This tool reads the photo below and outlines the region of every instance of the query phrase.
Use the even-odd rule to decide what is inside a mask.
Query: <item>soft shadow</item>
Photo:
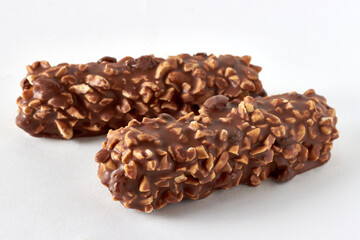
[[[198,215],[207,215],[211,210],[211,214],[218,210],[223,211],[225,205],[228,212],[228,208],[233,208],[234,211],[240,211],[240,208],[251,208],[255,207],[258,203],[256,201],[256,197],[258,197],[260,192],[264,190],[264,188],[269,188],[274,187],[278,184],[270,180],[263,183],[262,182],[263,186],[253,187],[248,186],[244,185],[240,185],[236,187],[233,187],[228,190],[220,189],[214,192],[207,197],[203,199],[198,200],[184,199],[179,203],[173,204],[169,204],[163,208],[152,213],[151,214],[152,217],[171,218],[176,218],[180,216],[187,216],[185,215],[193,216],[194,212]]]
[[[198,200],[183,199],[180,203],[170,204],[161,209],[149,214],[152,217],[168,218],[171,219],[179,217],[194,216],[195,212],[197,216],[206,215],[215,215],[219,216],[224,215],[235,214],[243,212],[257,212],[259,208],[266,208],[268,204],[273,205],[281,204],[286,201],[288,209],[302,203],[304,196],[309,196],[310,191],[313,198],[317,198],[317,196],[321,196],[323,191],[326,191],[323,185],[328,185],[329,182],[324,183],[321,176],[327,171],[324,165],[322,168],[313,169],[312,171],[304,173],[287,182],[281,183],[275,181],[271,179],[264,181],[258,187],[253,187],[242,185],[225,190],[221,189],[214,192],[204,199]],[[311,173],[311,182],[307,179]]]
[[[104,135],[88,137],[84,137],[76,138],[69,140],[71,141],[78,142],[76,143],[83,144],[94,143],[99,142],[99,147],[104,140],[105,142],[106,136],[106,134],[104,134]]]

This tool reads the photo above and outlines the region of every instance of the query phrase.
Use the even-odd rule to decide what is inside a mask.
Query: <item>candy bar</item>
[[[338,132],[335,126],[337,119],[334,109],[327,105],[325,98],[315,94],[312,89],[301,95],[294,92],[286,94],[255,98],[248,96],[242,101],[238,100],[229,101],[228,96],[211,96],[202,106],[198,115],[191,112],[177,119],[167,114],[161,114],[156,118],[143,118],[142,122],[135,120],[130,121],[128,126],[109,132],[106,140],[103,144],[103,149],[98,152],[95,159],[99,164],[98,175],[104,185],[108,187],[115,200],[119,200],[126,208],[132,208],[147,212],[161,208],[170,203],[176,203],[185,198],[194,199],[204,198],[217,189],[228,189],[241,183],[252,186],[256,186],[269,177],[281,182],[289,180],[296,175],[322,165],[329,160],[334,138],[338,138]]]
[[[168,113],[177,118],[193,111],[197,112],[200,106],[205,100],[214,95],[223,94],[231,99],[242,98],[248,95],[253,96],[266,96],[258,77],[261,68],[250,64],[250,56],[239,57],[227,55],[216,57],[214,55],[198,54],[191,56],[187,54],[182,54],[164,59],[151,56],[143,56],[137,59],[127,57],[119,61],[113,58],[107,57],[100,59],[97,63],[79,64],[61,64],[52,67],[45,61],[37,62],[27,67],[28,75],[21,83],[23,92],[17,101],[19,113],[16,119],[17,125],[33,136],[38,136],[69,139],[73,137],[88,136],[104,134],[110,129],[116,129],[125,125],[133,119],[140,120],[144,117],[155,117],[162,113]]]

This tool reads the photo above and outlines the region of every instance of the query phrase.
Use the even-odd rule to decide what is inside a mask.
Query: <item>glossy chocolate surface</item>
[[[230,101],[226,96],[214,96],[205,101],[197,116],[192,112],[177,120],[168,114],[162,114],[155,118],[145,118],[140,122],[134,119],[124,128],[109,132],[103,147],[96,156],[96,160],[99,164],[99,177],[104,185],[108,187],[115,200],[119,200],[125,207],[147,212],[164,207],[166,204],[179,202],[184,198],[197,199],[204,198],[217,189],[227,189],[240,183],[255,186],[259,185],[264,180],[271,177],[280,182],[286,181],[303,172],[322,165],[328,161],[334,138],[338,138],[338,132],[335,126],[337,121],[335,110],[327,105],[325,98],[315,94],[312,89],[302,95],[294,92],[275,96],[253,98],[249,96],[242,101],[236,100]]]
[[[239,57],[227,55],[217,57],[213,55],[199,54],[194,55],[182,54],[164,59],[151,56],[143,56],[137,59],[126,57],[117,62],[115,58],[104,57],[96,63],[80,64],[61,64],[51,67],[48,62],[43,61],[27,66],[28,74],[21,84],[23,92],[17,101],[19,113],[16,119],[17,125],[33,136],[37,136],[70,139],[74,137],[98,135],[106,133],[110,129],[116,129],[125,125],[132,119],[140,120],[144,117],[155,117],[162,113],[167,113],[177,118],[197,109],[212,95],[222,94],[232,99],[241,99],[245,96],[262,96],[266,94],[258,77],[258,73],[262,68],[250,64],[250,56]]]

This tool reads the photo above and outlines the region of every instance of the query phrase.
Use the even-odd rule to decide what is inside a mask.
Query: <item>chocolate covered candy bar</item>
[[[191,56],[187,54],[182,54],[164,59],[151,56],[144,56],[137,59],[127,57],[117,62],[115,58],[105,57],[96,63],[80,64],[61,64],[52,67],[45,61],[37,62],[27,67],[28,75],[21,83],[23,92],[17,101],[19,113],[16,119],[17,125],[33,136],[38,136],[69,139],[73,137],[99,135],[105,133],[110,129],[116,129],[127,124],[132,119],[140,120],[144,117],[155,117],[162,113],[168,113],[177,118],[191,111],[197,111],[199,107],[208,98],[213,95],[222,94],[232,99],[248,96],[262,96],[266,95],[258,78],[258,73],[262,68],[250,64],[250,56],[239,57],[227,55],[216,57],[214,55],[198,54]]]
[[[132,208],[147,212],[164,207],[166,204],[179,202],[184,198],[197,199],[204,198],[217,189],[227,189],[240,183],[255,186],[259,185],[261,181],[271,177],[280,182],[286,181],[301,173],[322,165],[329,160],[333,140],[339,137],[335,125],[337,121],[335,110],[327,105],[325,98],[315,94],[312,89],[301,95],[294,92],[275,96],[253,98],[249,96],[242,101],[236,100],[230,101],[226,96],[213,96],[204,103],[197,116],[191,112],[177,120],[167,114],[162,114],[155,118],[143,118],[142,122],[133,120],[124,128],[109,132],[102,149],[96,154],[96,160],[99,164],[98,175],[104,185],[108,187],[115,200],[119,200],[126,208]]]

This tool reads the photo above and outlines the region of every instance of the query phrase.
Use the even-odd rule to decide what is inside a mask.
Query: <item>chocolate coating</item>
[[[235,100],[231,101],[225,96],[213,96],[205,102],[197,115],[190,113],[176,120],[168,114],[162,114],[153,119],[145,118],[140,122],[134,119],[124,128],[109,132],[102,149],[97,154],[95,159],[99,164],[98,175],[104,185],[108,187],[115,200],[119,200],[125,207],[147,212],[164,207],[166,204],[179,202],[184,198],[197,199],[204,198],[217,189],[227,189],[241,183],[256,186],[269,177],[281,182],[286,181],[303,172],[322,165],[329,160],[333,140],[339,137],[335,125],[337,121],[335,110],[327,105],[325,98],[315,94],[314,90],[309,90],[302,95],[294,92],[275,96],[253,98],[247,95],[243,101]]]
[[[52,67],[44,61],[27,66],[28,74],[21,84],[23,92],[17,101],[19,113],[16,119],[17,125],[33,136],[38,136],[69,139],[73,137],[99,135],[105,133],[110,129],[116,129],[127,124],[132,119],[140,120],[144,117],[155,117],[161,113],[168,113],[175,117],[182,116],[189,112],[198,110],[200,105],[208,98],[214,95],[222,94],[232,99],[242,99],[245,95],[262,96],[266,95],[258,78],[258,73],[262,68],[250,64],[250,56],[239,57],[227,55],[216,57],[214,55],[198,54],[191,56],[187,54],[183,54],[163,59],[150,56],[143,56],[137,59],[127,57],[117,62],[115,58],[107,57],[100,59],[97,63],[79,64],[61,64]]]

